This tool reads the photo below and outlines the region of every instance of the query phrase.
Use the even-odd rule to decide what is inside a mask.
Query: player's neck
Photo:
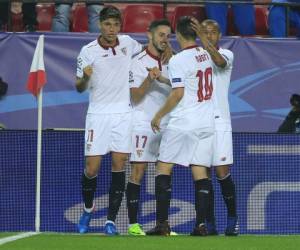
[[[102,36],[100,34],[100,37],[98,39],[99,44],[103,47],[115,47],[118,43],[118,38],[114,39],[116,40],[110,41],[106,39]]]
[[[149,44],[147,47],[147,49],[148,53],[149,53],[153,56],[157,58],[161,58],[161,53],[158,51],[157,50],[152,44]]]
[[[198,46],[196,42],[195,41],[183,40],[185,41],[181,41],[180,44],[181,49],[183,50],[187,48],[192,47]]]

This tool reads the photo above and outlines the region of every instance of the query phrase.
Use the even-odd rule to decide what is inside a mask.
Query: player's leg
[[[88,114],[86,118],[85,141],[85,155],[86,159],[84,171],[82,175],[82,192],[84,204],[84,212],[81,217],[79,222],[78,227],[80,233],[85,233],[88,231],[89,225],[94,207],[93,201],[96,190],[97,177],[100,166],[102,156],[108,152],[109,138],[107,131],[110,127],[106,116],[100,115]]]
[[[147,163],[135,162],[134,161],[131,165],[131,174],[127,186],[126,190],[127,204],[129,222],[128,233],[131,235],[145,235],[145,234],[137,220],[139,207],[140,192],[140,188],[144,173],[147,167]]]
[[[193,236],[204,236],[208,235],[208,233],[205,224],[210,196],[211,180],[208,178],[207,171],[206,167],[202,166],[192,165],[191,170],[192,168],[192,173],[194,181],[195,195],[195,199],[196,221],[195,226],[191,234]]]
[[[207,216],[209,203],[211,199],[212,182],[209,176],[209,169],[212,163],[213,144],[214,134],[213,132],[202,132],[198,134],[198,143],[195,151],[193,157],[191,164],[194,183],[195,193],[195,199],[196,221],[195,226],[191,234],[197,236],[204,236],[208,235],[207,229],[205,223]]]
[[[227,227],[225,231],[226,235],[238,235],[238,221],[236,209],[236,203],[235,186],[230,173],[230,166],[233,162],[232,134],[230,131],[217,131],[214,142],[214,148],[215,152],[214,153],[213,164],[215,168],[217,179],[220,185],[223,199],[227,208]]]
[[[96,191],[97,183],[97,175],[100,167],[101,157],[102,156],[87,156],[86,159],[86,164],[84,172],[82,176],[82,195],[84,203],[84,211],[80,218],[80,220],[78,226],[79,233],[85,233],[87,232],[89,228],[89,224],[92,217],[92,214],[94,209],[94,205],[93,201],[94,199],[94,195]]]
[[[210,195],[207,208],[206,221],[206,226],[208,234],[209,235],[218,235],[217,229],[216,229],[215,210],[214,191],[214,189],[211,181],[210,190]],[[211,180],[211,169],[209,168],[207,168],[207,172],[209,180]]]
[[[156,208],[156,226],[152,229],[146,232],[147,235],[170,235],[171,231],[168,221],[168,211],[170,206],[171,194],[171,179],[172,169],[174,164],[158,161],[156,169],[157,169],[157,175],[155,178],[155,186]]]
[[[105,233],[108,235],[117,235],[118,233],[115,224],[116,217],[120,208],[123,197],[125,190],[125,165],[128,158],[128,153],[122,153],[112,152],[112,162],[111,183],[109,193],[109,204],[108,211],[107,220],[105,224]]]
[[[236,198],[235,185],[231,176],[229,169],[230,168],[227,164],[222,166],[218,166],[215,168],[216,170],[217,179],[220,185],[223,198],[224,201],[227,209],[227,227],[225,231],[225,235],[230,236],[234,236],[238,235],[239,226],[238,223],[238,218],[236,208]]]
[[[125,165],[128,159],[128,156],[131,151],[132,122],[132,113],[125,113],[123,114],[110,114],[109,119],[111,123],[110,139],[110,143],[109,147],[112,153],[112,164],[111,183],[109,193],[109,203],[107,219],[104,230],[107,235],[114,235],[118,234],[115,224],[116,217],[120,208],[122,200],[125,190]]]

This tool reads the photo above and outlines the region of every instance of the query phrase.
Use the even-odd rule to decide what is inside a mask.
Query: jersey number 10
[[[196,77],[200,78],[199,79],[198,84],[198,89],[197,93],[198,97],[198,102],[202,102],[202,101],[211,99],[212,93],[213,93],[212,74],[212,69],[213,68],[209,67],[204,72],[200,70],[197,71],[197,73]],[[204,85],[203,83],[204,80]]]

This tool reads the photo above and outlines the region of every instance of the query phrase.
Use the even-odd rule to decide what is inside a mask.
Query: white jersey
[[[232,131],[229,105],[228,96],[230,81],[234,56],[230,50],[219,48],[219,52],[223,57],[226,60],[227,64],[225,68],[221,68],[214,65],[214,74],[213,78],[214,90],[214,95],[215,119],[215,124],[216,130],[221,131]]]
[[[88,65],[92,66],[93,72],[88,83],[89,97],[89,104],[88,113],[100,114],[111,113],[122,113],[129,112],[132,110],[130,102],[129,83],[129,77],[128,73],[131,65],[133,55],[139,53],[142,49],[142,45],[127,35],[118,35],[117,44],[115,47],[106,47],[100,44],[100,37],[82,48],[77,60],[77,77],[82,78],[83,76],[83,69]]]
[[[187,48],[171,58],[169,64],[169,77],[173,88],[184,87],[184,94],[182,98],[175,108],[171,112],[168,127],[183,130],[190,130],[199,129],[203,131],[211,131],[214,129],[213,108],[213,103],[211,99],[213,88],[212,83],[213,67],[213,63],[208,52],[201,48],[196,46]]]
[[[170,86],[164,83],[154,80],[151,84],[150,88],[140,102],[136,103],[132,102],[132,104],[134,111],[133,117],[134,123],[134,127],[138,127],[151,128],[150,125],[151,121],[156,113],[164,103],[169,94],[171,90]],[[162,64],[159,58],[153,55],[146,49],[136,56],[133,60],[129,78],[130,84],[130,88],[136,88],[140,87],[145,79],[148,75],[148,68],[158,67],[162,73],[165,78],[168,78],[168,66]],[[160,125],[165,127],[168,121],[168,116],[165,116]]]

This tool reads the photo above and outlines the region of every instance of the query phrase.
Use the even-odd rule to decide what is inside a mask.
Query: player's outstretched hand
[[[92,66],[88,65],[90,66],[88,66],[83,69],[84,77],[86,78],[90,78],[91,74],[92,76],[93,71]]]
[[[154,133],[159,132],[160,130],[160,126],[161,118],[156,114],[152,120],[151,122],[151,126]]]

